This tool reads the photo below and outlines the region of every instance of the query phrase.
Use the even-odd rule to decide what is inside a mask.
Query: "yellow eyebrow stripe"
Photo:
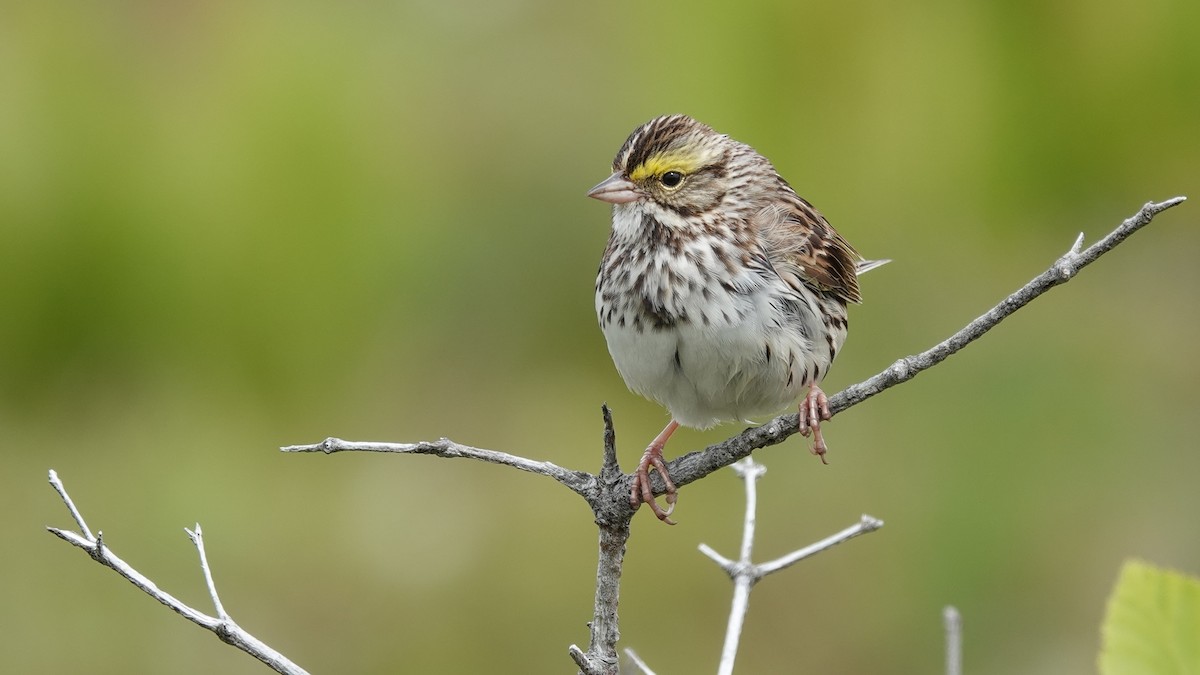
[[[651,177],[658,177],[669,171],[677,171],[688,175],[700,168],[700,163],[696,156],[677,153],[659,153],[649,158],[630,173],[630,179],[635,182]]]

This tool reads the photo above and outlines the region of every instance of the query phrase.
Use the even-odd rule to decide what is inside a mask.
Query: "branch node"
[[[106,564],[104,560],[104,551],[105,545],[103,539],[103,532],[98,530],[94,539],[95,547],[90,550],[89,554],[94,560],[103,564]]]
[[[757,566],[747,561],[736,561],[731,565],[730,576],[734,578],[738,578],[743,577],[747,578],[752,582],[756,582],[763,576]]]
[[[729,466],[739,477],[744,479],[748,478],[753,480],[757,480],[763,476],[767,470],[766,466],[760,463],[755,462],[751,455]]]
[[[1059,258],[1054,264],[1054,268],[1059,278],[1063,281],[1069,280],[1078,270],[1078,262],[1080,258],[1085,235],[1081,232],[1075,240],[1069,251]]]
[[[236,625],[228,617],[224,617],[213,629],[216,636],[223,642],[236,647],[239,637]]]

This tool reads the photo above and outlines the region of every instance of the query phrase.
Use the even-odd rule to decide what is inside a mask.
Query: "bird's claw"
[[[812,453],[820,457],[823,464],[828,464],[826,457],[827,447],[823,439],[819,422],[831,419],[832,415],[828,403],[828,398],[822,390],[814,384],[799,407],[798,416],[798,432],[805,437],[813,436]]]
[[[645,453],[635,473],[630,496],[630,505],[635,509],[639,507],[641,503],[647,504],[658,519],[669,525],[677,524],[669,517],[674,510],[677,499],[677,491],[676,487],[671,479],[661,453],[661,449],[657,449],[652,446]],[[662,508],[655,499],[649,475],[651,467],[657,471],[662,478],[666,488],[665,493],[666,510]]]

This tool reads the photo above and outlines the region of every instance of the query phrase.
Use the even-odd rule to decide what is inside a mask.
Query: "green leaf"
[[[1099,660],[1100,675],[1200,675],[1200,580],[1173,571],[1159,569],[1139,561],[1130,561],[1125,564],[1108,604],[1107,616],[1102,629],[1103,643]]]

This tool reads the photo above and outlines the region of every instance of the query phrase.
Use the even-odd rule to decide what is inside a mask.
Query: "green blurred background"
[[[663,112],[686,112],[760,149],[866,255],[896,261],[864,279],[865,305],[852,309],[852,335],[826,387],[832,393],[938,341],[1052,263],[1082,230],[1091,242],[1149,201],[1189,194],[1192,199],[947,363],[840,416],[828,428],[832,465],[820,467],[799,439],[763,451],[758,558],[775,557],[873,514],[888,526],[763,582],[752,598],[738,672],[940,673],[943,604],[963,611],[970,673],[1092,673],[1106,594],[1126,556],[1200,574],[1200,448],[1194,435],[1200,373],[1200,132],[1200,5],[1194,2],[854,3],[503,3],[429,0],[407,3],[5,3],[0,9],[0,498],[0,668],[6,672],[260,673],[263,667],[171,613],[42,529],[72,523],[45,479],[52,467],[114,550],[180,599],[211,610],[185,527],[201,521],[224,602],[238,622],[315,673],[573,672],[566,646],[587,641],[597,538],[584,502],[549,480],[489,465],[418,457],[282,455],[277,446],[341,438],[404,441],[442,437],[593,471],[600,464],[600,402],[612,404],[625,467],[666,420],[663,410],[625,391],[594,323],[592,282],[608,229],[608,208],[584,197],[634,125]],[[696,544],[735,554],[744,499],[740,484],[728,470],[684,489],[674,529],[639,514],[628,553],[621,606],[622,640],[663,674],[713,671],[732,589]],[[720,440],[740,427],[676,434],[670,455]]]

